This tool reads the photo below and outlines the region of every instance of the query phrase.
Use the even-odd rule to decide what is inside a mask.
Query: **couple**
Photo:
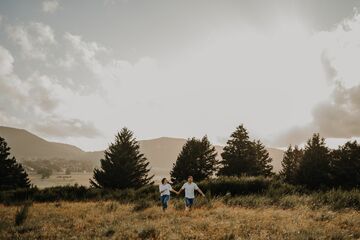
[[[161,198],[162,208],[165,212],[168,206],[168,202],[170,198],[170,192],[175,192],[173,193],[180,194],[184,189],[185,191],[185,210],[190,210],[194,202],[195,194],[195,190],[196,190],[203,196],[205,196],[203,192],[201,190],[197,185],[197,184],[193,182],[193,177],[189,176],[186,183],[182,186],[180,190],[178,191],[173,190],[171,186],[168,182],[166,178],[163,178],[159,187]]]

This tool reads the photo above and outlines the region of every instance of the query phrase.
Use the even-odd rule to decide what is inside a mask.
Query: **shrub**
[[[208,180],[199,183],[199,187],[205,191],[210,191],[215,196],[221,196],[225,195],[229,193],[234,196],[235,195],[241,195],[258,193],[262,193],[266,191],[269,187],[271,182],[271,178],[257,177],[220,177],[220,178]]]
[[[265,194],[268,197],[275,203],[275,202],[279,202],[284,196],[296,194],[300,192],[301,192],[301,188],[297,186],[291,185],[278,180],[273,180],[269,185],[269,186]]]
[[[134,213],[135,212],[142,211],[150,207],[151,207],[151,205],[149,201],[143,200],[139,200],[141,201],[136,202],[133,208]]]
[[[332,209],[337,210],[345,208],[352,208],[358,210],[360,210],[360,190],[356,189],[348,191],[346,191],[339,189],[335,189],[325,192],[321,192],[313,194],[313,202],[314,206],[329,205]]]
[[[226,234],[222,237],[219,239],[224,240],[235,240],[236,238],[235,234],[233,233],[228,233]]]
[[[19,210],[17,210],[15,217],[15,225],[18,226],[24,223],[28,215],[28,212],[30,204],[26,203],[26,204],[22,206]]]
[[[104,234],[105,237],[110,237],[114,235],[115,231],[114,229],[110,228],[106,230]]]
[[[139,238],[140,239],[147,240],[151,239],[154,240],[159,238],[160,232],[154,227],[147,227],[143,229],[139,232],[138,236]]]
[[[224,200],[223,200],[226,205],[233,206],[240,206],[248,208],[256,208],[261,207],[270,206],[272,203],[271,199],[268,198],[263,196],[255,195],[248,195],[244,196],[241,196],[229,198],[224,198]]]
[[[111,202],[106,204],[106,208],[107,212],[113,212],[117,210],[118,206],[119,205],[115,202]]]
[[[180,200],[175,200],[174,199],[173,204],[174,209],[180,211],[178,210],[183,210],[185,209],[185,205],[184,201]]]

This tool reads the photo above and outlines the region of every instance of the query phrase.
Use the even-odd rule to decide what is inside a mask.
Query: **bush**
[[[274,203],[277,202],[281,201],[281,200],[284,196],[297,194],[303,192],[303,190],[301,187],[288,184],[283,182],[279,180],[273,180],[270,184],[266,192],[265,191],[265,195],[271,199]]]
[[[201,198],[197,198],[194,203],[195,208],[205,208],[209,209],[212,208],[213,204],[212,206],[212,199],[207,197],[199,197]]]
[[[314,206],[318,207],[323,205],[327,205],[331,207],[332,209],[337,210],[347,208],[352,208],[358,210],[360,210],[360,191],[359,189],[349,190],[351,191],[346,191],[339,189],[335,189],[325,192],[321,192],[313,194],[313,202]]]
[[[235,234],[233,233],[229,233],[225,234],[222,238],[219,239],[222,240],[235,240],[236,238]]]
[[[180,210],[184,210],[185,208],[185,204],[183,200],[176,200],[172,201],[173,203],[173,205],[174,209],[179,211]]]
[[[24,223],[28,215],[28,212],[30,204],[26,203],[28,204],[23,205],[19,210],[17,210],[15,217],[15,225],[18,226]]]
[[[150,207],[151,207],[151,206],[150,202],[149,202],[145,200],[141,200],[137,202],[136,202],[133,208],[134,213],[135,212],[142,211]]]
[[[256,208],[268,206],[272,205],[272,202],[270,198],[264,196],[254,195],[246,195],[248,196],[229,197],[231,198],[228,197],[223,200],[226,205],[233,206],[239,206],[247,208]]]
[[[118,206],[117,202],[111,202],[106,204],[106,208],[107,212],[113,212],[117,210]]]
[[[229,193],[234,196],[235,195],[242,195],[249,194],[262,193],[266,191],[269,187],[271,183],[271,179],[262,177],[221,177],[216,179],[206,180],[199,183],[199,187],[205,191],[210,191],[215,196],[223,196]]]
[[[154,227],[147,227],[143,229],[139,232],[138,236],[140,240],[141,239],[146,240],[152,239],[153,240],[158,239],[160,234],[158,230]]]

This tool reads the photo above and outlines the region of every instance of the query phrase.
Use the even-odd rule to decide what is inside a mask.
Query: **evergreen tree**
[[[329,149],[325,146],[325,142],[324,138],[320,138],[319,134],[314,134],[311,139],[309,139],[305,147],[304,151],[304,155],[299,165],[299,183],[313,189],[318,188],[324,186],[328,186],[330,183],[330,153]]]
[[[172,181],[176,183],[186,180],[189,175],[194,176],[198,182],[211,177],[218,168],[218,161],[216,158],[217,154],[214,146],[211,145],[206,135],[201,140],[194,138],[188,139],[184,145],[178,157],[176,162],[173,166],[173,168],[170,173]]]
[[[269,155],[268,151],[267,150],[264,145],[259,140],[253,142],[255,155],[256,167],[252,173],[249,175],[259,175],[268,177],[269,176],[273,175],[273,166],[271,165],[272,159]]]
[[[282,169],[279,174],[284,181],[288,183],[295,184],[298,182],[298,174],[300,162],[302,161],[303,154],[303,150],[298,148],[298,146],[295,146],[294,148],[290,145],[286,151],[285,151],[283,159],[281,165],[282,163]]]
[[[347,142],[342,146],[332,152],[331,167],[332,168],[333,184],[336,186],[341,186],[349,188],[354,187],[360,187],[360,145],[355,141],[351,142]]]
[[[27,174],[21,164],[17,163],[15,157],[10,157],[10,147],[7,146],[5,139],[0,137],[0,190],[6,190],[20,188],[30,188],[30,181]]]
[[[223,160],[221,162],[222,166],[219,171],[217,175],[224,176],[239,176],[244,175],[255,176],[262,175],[267,176],[271,175],[272,166],[270,165],[271,159],[267,151],[263,145],[260,141],[250,141],[247,130],[245,129],[243,125],[239,125],[236,129],[231,135],[231,136],[223,150],[223,152],[221,155]]]
[[[152,184],[151,180],[154,176],[149,176],[149,163],[144,155],[140,153],[140,146],[134,137],[132,132],[126,128],[123,128],[115,137],[115,142],[111,144],[104,153],[105,155],[104,159],[101,159],[101,169],[95,169],[93,177],[94,180],[90,180],[91,185],[96,187],[120,189],[131,188],[138,188],[148,184]]]

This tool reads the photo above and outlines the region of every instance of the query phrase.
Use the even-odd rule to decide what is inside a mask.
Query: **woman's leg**
[[[166,210],[168,206],[168,202],[170,198],[170,196],[168,195],[164,195],[163,208],[163,210]]]

